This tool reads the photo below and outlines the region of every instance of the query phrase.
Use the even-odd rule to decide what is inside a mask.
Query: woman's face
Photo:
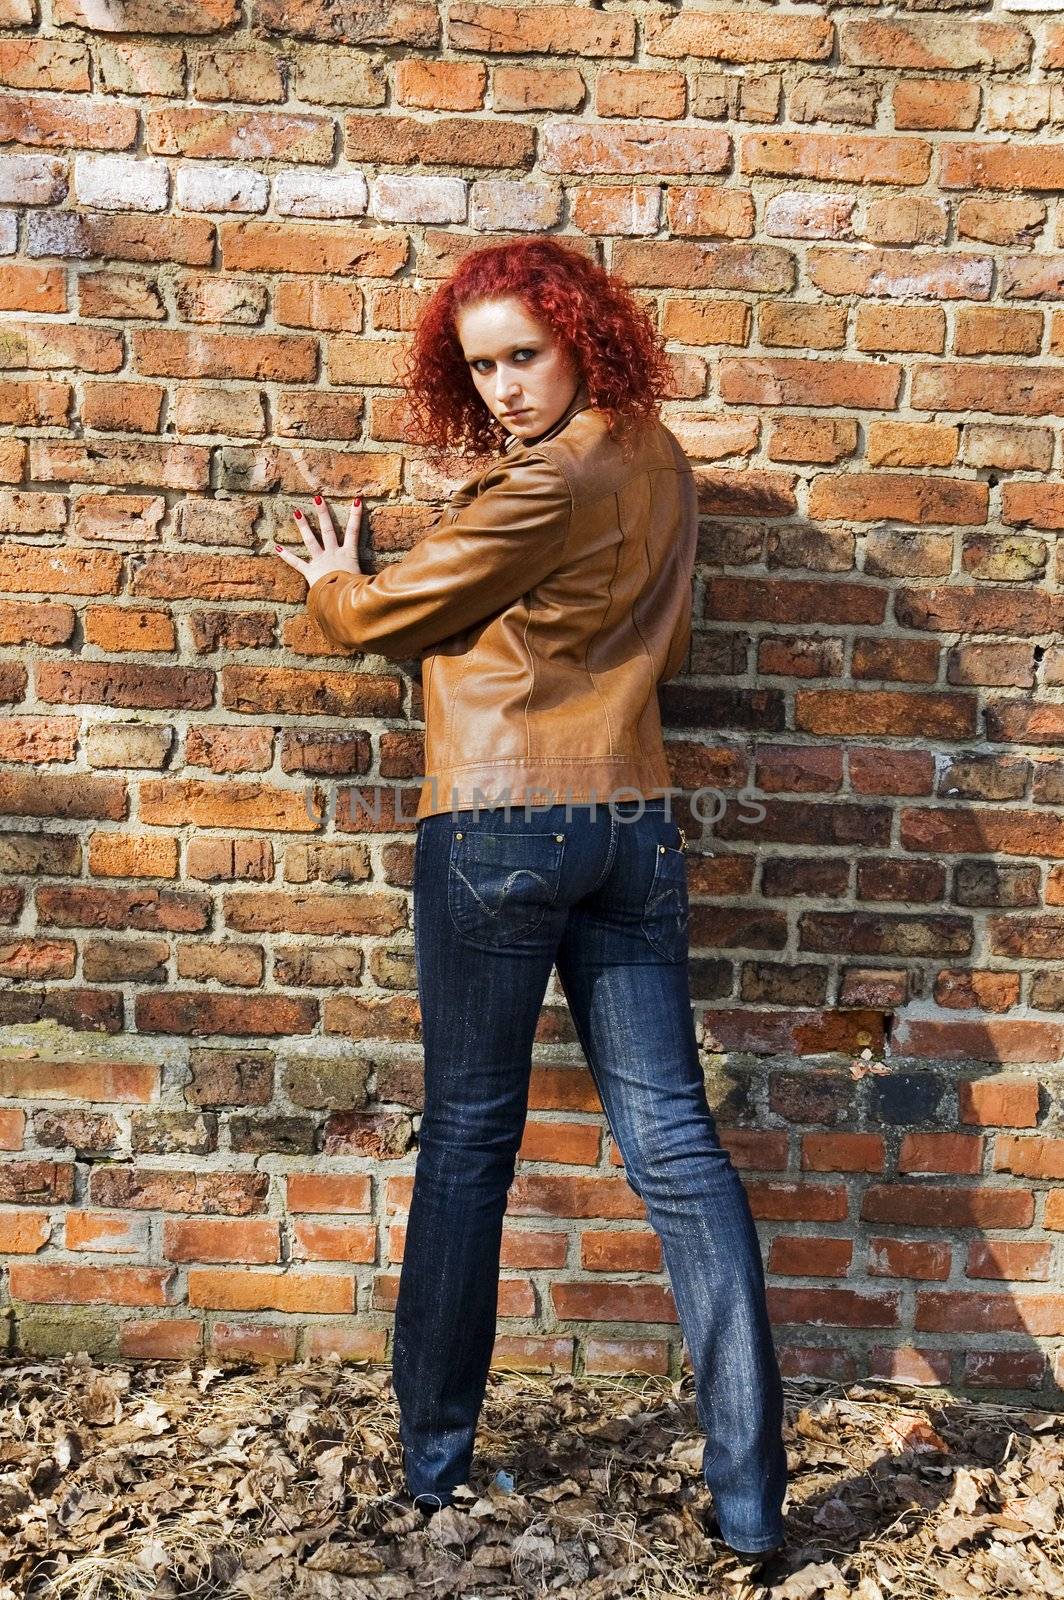
[[[489,410],[508,432],[524,440],[533,440],[548,429],[565,411],[580,384],[581,373],[568,349],[514,297],[510,296],[468,304],[456,316],[456,328],[474,385]]]

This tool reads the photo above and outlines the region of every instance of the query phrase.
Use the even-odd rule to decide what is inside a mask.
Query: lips
[[[521,410],[513,412],[508,412],[504,414],[508,419],[526,414],[529,408],[522,408]]]

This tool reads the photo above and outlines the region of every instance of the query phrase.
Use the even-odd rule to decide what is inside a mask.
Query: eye
[[[531,347],[522,347],[515,351],[515,356],[519,356],[523,354],[533,357],[537,352]],[[489,365],[491,364],[489,358],[476,358],[471,364],[474,370],[480,371],[482,363]]]

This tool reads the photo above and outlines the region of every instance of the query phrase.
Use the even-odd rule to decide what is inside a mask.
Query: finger
[[[343,546],[345,550],[353,549],[357,550],[358,534],[360,530],[362,511],[361,497],[358,497],[352,505],[344,531]]]
[[[323,547],[317,543],[307,517],[297,508],[293,513],[296,523],[301,533],[305,547],[312,559],[319,557],[323,552]]]
[[[307,564],[303,562],[279,545],[274,544],[274,551],[277,556],[300,573],[305,574],[307,568]]]
[[[314,503],[318,513],[318,519],[321,532],[323,548],[333,552],[336,548],[336,533],[331,512],[323,497],[315,494]]]

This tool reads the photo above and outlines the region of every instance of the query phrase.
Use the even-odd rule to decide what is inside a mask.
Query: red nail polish
[[[360,506],[362,502],[360,497],[356,497],[355,502],[356,506]]]
[[[276,552],[280,552],[282,548],[279,544],[275,544],[274,548]]]
[[[319,505],[323,503],[322,497],[319,494],[314,497],[314,503]]]
[[[296,509],[294,512],[294,516],[298,519],[301,519],[301,515],[302,515],[300,510]]]

